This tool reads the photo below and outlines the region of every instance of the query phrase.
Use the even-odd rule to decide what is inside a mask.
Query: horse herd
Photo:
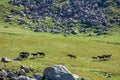
[[[105,60],[103,61],[110,59],[112,55],[113,54],[108,54],[110,55],[105,55],[97,56],[93,56],[91,57],[95,60],[99,59],[100,60]]]
[[[20,51],[19,56],[21,59],[25,59],[29,57],[30,55],[30,53],[28,52],[21,52]],[[45,53],[43,52],[37,52],[35,53],[31,53],[31,54],[34,58],[37,57],[44,57],[45,55]]]
[[[108,54],[108,55],[94,56],[92,56],[92,59],[97,60],[97,59],[102,60],[107,60],[111,58],[112,54]],[[25,59],[29,57],[30,56],[30,53],[28,52],[21,52],[20,51],[19,56],[21,59]],[[34,58],[41,57],[45,57],[45,53],[43,52],[37,52],[35,53],[31,53],[31,54],[33,57]],[[66,56],[71,58],[72,59],[76,59],[78,57],[72,54],[67,54]]]
[[[19,54],[19,58],[23,59],[27,59],[30,55],[31,54],[29,52],[20,52]],[[33,55],[33,58],[41,57],[45,57],[45,53],[43,52],[37,52],[35,53],[31,53],[32,57]],[[75,55],[71,54],[67,54],[66,56],[72,58],[72,59],[76,59],[77,57]]]

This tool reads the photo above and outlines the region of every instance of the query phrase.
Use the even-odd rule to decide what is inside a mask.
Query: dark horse
[[[21,59],[25,59],[28,58],[30,53],[28,52],[20,52],[19,56]]]
[[[110,55],[104,55],[103,54],[104,58],[110,59],[112,55],[113,54],[108,54]]]
[[[36,53],[32,53],[30,54],[34,56],[32,57],[38,57],[38,54]]]
[[[101,60],[105,60],[105,58],[102,54],[102,56],[98,56],[99,59]]]
[[[94,56],[91,57],[95,60],[96,58],[96,61],[98,57]]]
[[[67,54],[67,58],[68,57],[75,59],[78,58],[76,56],[71,54]]]
[[[41,58],[41,56],[44,57],[45,55],[45,53],[43,52],[37,52],[37,55],[38,53]]]
[[[107,60],[111,58],[112,54],[108,54],[110,55],[105,55],[99,56],[97,57],[101,60]]]

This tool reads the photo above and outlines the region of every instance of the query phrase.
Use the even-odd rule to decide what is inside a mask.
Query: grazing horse
[[[99,56],[97,57],[101,60],[104,60],[105,59],[104,56]]]
[[[67,54],[67,58],[68,57],[75,59],[76,59],[76,56],[71,54]]]
[[[28,57],[30,53],[28,52],[20,52],[19,56],[22,60],[23,59],[29,58]]]
[[[37,52],[37,54],[40,54],[38,55],[44,57],[45,55],[45,53],[43,52]]]
[[[32,57],[38,57],[38,54],[36,53],[32,53],[30,54],[34,56]]]
[[[97,60],[98,57],[92,56],[92,58]]]
[[[113,54],[108,54],[110,55],[103,55],[104,57],[110,59],[112,55]]]

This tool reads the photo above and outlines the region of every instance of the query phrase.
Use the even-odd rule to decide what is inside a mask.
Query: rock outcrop
[[[44,72],[43,73],[44,78],[50,80],[77,80],[79,77],[76,75],[71,73],[65,66],[61,65],[56,65],[54,66],[53,66],[45,68]]]
[[[109,1],[99,0],[66,0],[66,2],[60,6],[57,5],[57,1],[53,0],[14,0],[10,3],[17,6],[21,6],[20,5],[24,6],[24,9],[21,11],[17,11],[16,9],[12,9],[11,12],[13,14],[18,14],[22,17],[25,17],[32,21],[29,22],[37,23],[35,24],[42,25],[39,29],[36,27],[37,28],[33,30],[36,32],[40,32],[52,30],[49,28],[57,26],[57,28],[61,28],[64,29],[65,27],[68,28],[75,27],[76,24],[86,24],[87,27],[91,28],[98,27],[102,26],[102,28],[109,28],[110,25],[108,20],[108,16],[106,14],[107,11],[109,15],[109,12],[111,12],[102,5],[107,6],[113,5],[113,2]],[[24,19],[21,20],[20,19],[18,23],[22,25],[28,23],[27,21],[26,23]],[[57,30],[53,31],[52,29],[53,32],[51,33],[61,33],[66,31],[64,30],[60,30],[62,31]],[[51,22],[47,22],[48,17],[49,18],[51,18]],[[72,31],[72,34],[77,34],[77,32],[76,31]],[[43,27],[48,27],[47,30],[44,30]],[[55,23],[51,25],[48,24],[51,23]],[[119,4],[119,1],[116,2]],[[63,2],[65,1],[61,1],[59,2]],[[104,31],[106,30],[101,29]],[[44,22],[44,26],[43,24]]]

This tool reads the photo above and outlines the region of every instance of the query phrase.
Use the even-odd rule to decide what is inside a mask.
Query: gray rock
[[[20,76],[19,75],[18,80],[29,80],[29,77],[25,76]]]
[[[78,34],[78,31],[73,29],[72,29],[71,33],[74,34]]]
[[[20,16],[25,17],[26,15],[23,11],[19,11]]]
[[[62,32],[62,30],[53,29],[52,28],[51,33],[56,34],[58,34]]]
[[[11,22],[12,21],[11,18],[7,18],[6,17],[5,22]]]
[[[26,71],[25,73],[24,69],[22,69],[19,71],[19,75],[27,76],[26,75]]]
[[[10,77],[9,80],[18,80],[18,78],[14,77]]]
[[[24,19],[20,18],[19,21],[19,23],[17,24],[21,25],[26,23]]]
[[[61,65],[57,65],[53,66],[45,68],[44,72],[43,73],[44,78],[50,80],[77,80],[79,77],[72,74],[65,66]]]
[[[28,68],[24,66],[22,64],[20,68],[24,70],[26,73],[30,72],[29,68]]]
[[[5,17],[10,18],[14,17],[12,16],[14,15],[8,15]]]
[[[34,32],[44,32],[40,29],[35,29]]]
[[[0,80],[6,80],[7,74],[7,72],[6,71],[1,69],[0,72]]]
[[[18,80],[37,80],[37,79],[26,77],[28,76],[20,76],[19,75]]]
[[[104,6],[108,7],[109,6],[115,4],[111,1],[106,1],[104,4]]]
[[[18,57],[12,60],[20,61],[23,59],[20,57]]]
[[[7,73],[9,74],[7,75],[9,78],[16,77],[16,75],[11,71]]]
[[[2,57],[1,62],[11,62],[12,60],[5,57]]]
[[[42,76],[38,74],[34,74],[35,79],[40,80],[42,80],[43,76]]]

